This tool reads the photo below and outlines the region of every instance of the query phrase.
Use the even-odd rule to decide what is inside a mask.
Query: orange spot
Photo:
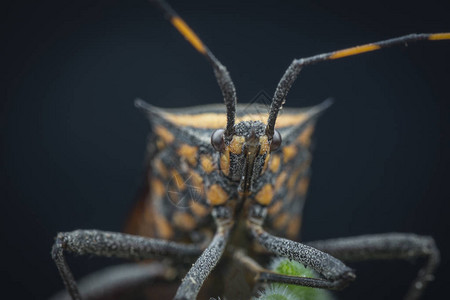
[[[294,173],[290,175],[287,186],[289,190],[292,190],[294,187],[297,181],[298,177],[303,170],[303,167],[301,166],[293,172]]]
[[[272,158],[270,162],[270,169],[273,173],[277,173],[279,169],[280,165],[280,156],[278,155],[272,155]]]
[[[205,47],[199,38],[187,24],[180,17],[176,16],[177,17],[174,17],[170,20],[173,25],[188,41],[196,50],[203,54],[207,53],[206,52],[206,48]]]
[[[268,166],[270,159],[270,153],[267,153],[265,158],[264,165],[262,171],[263,172],[265,172]]]
[[[293,218],[291,218],[286,231],[287,237],[291,239],[296,239],[298,238],[301,222],[301,218],[302,217],[298,216],[292,219]]]
[[[158,213],[154,215],[156,222],[155,221],[156,228],[158,235],[160,238],[169,239],[173,236],[174,233],[172,228],[170,224],[165,217],[161,214]]]
[[[267,184],[263,186],[260,191],[256,194],[255,199],[259,204],[267,206],[268,205],[269,205],[273,198],[273,188],[271,184]]]
[[[156,178],[152,178],[151,183],[151,188],[157,196],[162,197],[165,193],[165,188],[163,184],[160,180]]]
[[[166,145],[162,139],[161,138],[157,138],[156,143],[156,147],[157,145],[158,150],[160,150],[164,149]]]
[[[212,159],[210,155],[202,155],[200,159],[202,167],[205,172],[205,173],[209,174],[216,169],[212,161]]]
[[[182,158],[186,159],[191,166],[196,166],[197,162],[196,154],[197,154],[198,147],[192,146],[186,144],[182,144],[184,145],[181,145],[177,152]]]
[[[191,204],[190,208],[192,212],[196,215],[200,217],[204,217],[205,216],[209,213],[209,209],[203,205],[194,200],[191,200]]]
[[[214,206],[224,204],[227,200],[228,198],[228,194],[224,191],[222,187],[217,184],[213,184],[209,189],[207,193],[207,198],[210,203],[210,204]]]
[[[168,174],[168,172],[166,168],[161,159],[155,159],[154,161],[154,165],[159,175],[160,175],[164,178],[167,178]]]
[[[431,34],[429,38],[427,39],[432,40],[446,40],[450,39],[450,33],[438,33],[434,34]]]
[[[295,145],[290,145],[288,146],[282,147],[283,157],[283,162],[286,163],[294,157],[297,153],[297,149]]]
[[[283,203],[282,204],[282,200],[281,200],[274,202],[268,209],[268,214],[270,215],[274,215],[279,212],[281,208]]]
[[[261,155],[267,152],[269,152],[270,148],[267,136],[263,135],[265,136],[261,136],[259,140],[261,146],[260,149],[260,153]]]
[[[286,213],[282,213],[274,219],[273,224],[274,228],[279,229],[280,229],[285,226],[289,219],[289,215]]]
[[[222,173],[226,176],[230,175],[229,174],[230,160],[229,151],[226,151],[221,155],[220,160],[220,166]]]
[[[190,179],[189,177],[190,182],[197,191],[198,193],[203,194],[204,190],[203,183],[203,178],[196,172],[192,170],[191,169],[189,173],[190,175]]]
[[[380,46],[379,46],[375,44],[365,44],[367,45],[363,45],[345,49],[338,51],[335,52],[329,56],[329,59],[336,59],[340,58],[359,54],[376,50],[380,49]]]
[[[167,193],[167,195],[172,203],[179,203],[180,201],[180,194],[177,190],[173,189],[169,189]]]
[[[303,177],[302,177],[299,182],[296,190],[297,194],[302,195],[302,196],[306,195],[307,190],[309,185],[309,177],[305,177],[307,176]]]
[[[170,144],[174,139],[174,135],[166,128],[160,125],[159,125],[155,127],[155,131],[157,135],[161,137],[166,144]]]
[[[177,188],[177,189],[182,191],[183,190],[186,188],[185,182],[182,176],[176,170],[172,170],[171,172],[173,181],[174,181]]]
[[[298,140],[301,144],[301,145],[305,147],[309,147],[311,143],[311,137],[314,130],[314,126],[313,125],[309,125],[300,135],[298,138]]]
[[[279,176],[276,178],[275,183],[275,190],[279,190],[284,184],[288,174],[286,173],[288,172],[282,171]]]
[[[233,153],[233,154],[237,154],[237,155],[242,153],[242,148],[244,141],[245,143],[245,138],[242,136],[234,136],[229,146],[229,151]]]
[[[178,211],[174,213],[173,218],[173,222],[177,227],[187,231],[193,230],[196,226],[196,223],[194,218],[189,214],[185,212],[182,212]]]

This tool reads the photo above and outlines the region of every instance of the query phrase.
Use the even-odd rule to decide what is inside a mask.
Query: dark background
[[[50,257],[50,249],[56,232],[83,228],[87,229],[120,230],[141,181],[146,137],[149,127],[143,115],[134,108],[133,99],[140,97],[157,106],[178,107],[209,103],[221,103],[221,96],[209,65],[164,20],[158,10],[144,1],[10,1],[2,4],[3,42],[0,48],[2,62],[1,127],[1,221],[4,283],[15,299],[45,299],[63,286]],[[308,67],[300,75],[288,98],[286,106],[304,106],[316,104],[331,95],[337,100],[317,125],[312,181],[305,212],[302,239],[308,240],[394,231],[433,235],[442,253],[442,263],[435,282],[427,289],[425,299],[435,299],[448,290],[450,268],[449,264],[450,136],[450,41],[420,43]],[[172,5],[198,33],[230,71],[236,85],[239,102],[249,102],[261,89],[272,94],[279,79],[292,59],[410,33],[450,31],[450,23],[448,1],[438,1],[394,3],[379,1],[361,1],[339,5],[336,1],[259,1],[255,3],[198,1],[171,1]],[[417,265],[401,262],[378,262],[352,265],[358,270],[359,279],[341,295],[343,299],[399,299],[417,270]],[[70,260],[77,277],[89,273],[110,261],[103,259],[76,258]]]

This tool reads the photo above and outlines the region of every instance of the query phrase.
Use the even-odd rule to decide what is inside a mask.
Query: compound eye
[[[214,131],[211,136],[211,143],[215,150],[220,151],[222,151],[224,148],[224,134],[225,130],[223,129],[218,129]]]
[[[281,135],[276,129],[272,138],[271,146],[270,147],[271,151],[273,151],[277,149],[281,146],[282,140]]]

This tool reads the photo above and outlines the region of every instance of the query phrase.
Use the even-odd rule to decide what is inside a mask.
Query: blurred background
[[[64,286],[49,255],[53,239],[58,231],[69,231],[80,228],[120,231],[142,180],[148,122],[132,103],[137,96],[156,106],[176,107],[223,102],[209,64],[190,47],[164,19],[159,11],[145,1],[7,1],[2,3],[2,90],[0,111],[1,223],[4,284],[16,299],[45,299]],[[337,100],[317,125],[312,180],[303,220],[302,240],[310,240],[384,232],[412,232],[435,237],[443,259],[435,281],[427,290],[424,299],[435,299],[448,290],[449,281],[450,143],[450,41],[418,43],[308,67],[303,70],[288,97],[286,105],[295,107],[313,105],[330,96]],[[334,1],[260,1],[252,2],[234,1],[171,1],[172,5],[200,36],[231,73],[241,102],[249,102],[261,91],[272,94],[280,78],[293,58],[299,58],[410,33],[450,31],[449,1],[406,2],[376,1],[351,1],[345,4]],[[370,262],[350,265],[357,269],[358,280],[341,294],[341,299],[400,299],[420,265],[407,262]],[[70,262],[76,277],[82,276],[111,263],[111,259],[71,258]]]

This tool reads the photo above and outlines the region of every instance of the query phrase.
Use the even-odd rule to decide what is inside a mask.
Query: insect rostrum
[[[428,34],[413,34],[293,61],[281,79],[272,98],[270,110],[262,113],[259,106],[238,106],[235,88],[228,71],[181,18],[163,1],[154,1],[162,10],[171,23],[212,66],[226,105],[215,105],[178,109],[163,109],[152,106],[141,100],[136,100],[136,106],[143,110],[151,122],[152,132],[149,138],[148,155],[147,189],[140,199],[128,228],[130,234],[106,232],[94,230],[80,230],[58,234],[52,254],[68,291],[74,299],[94,297],[96,290],[79,290],[64,257],[64,250],[75,253],[136,259],[170,258],[172,264],[163,269],[158,261],[148,267],[155,271],[139,277],[139,282],[153,278],[168,279],[167,269],[179,263],[194,263],[182,280],[175,296],[176,299],[196,299],[203,285],[222,257],[242,266],[245,272],[254,276],[250,285],[259,288],[269,281],[335,290],[342,289],[355,279],[355,272],[342,261],[378,259],[406,259],[425,256],[426,262],[407,292],[406,299],[418,299],[439,262],[439,253],[432,238],[410,234],[383,234],[314,242],[307,245],[294,241],[300,229],[300,220],[309,180],[309,168],[311,160],[311,138],[317,118],[331,105],[331,99],[313,107],[300,109],[288,108],[281,110],[291,87],[304,66],[372,51],[395,45],[422,40],[439,40],[450,39],[450,33]],[[261,266],[256,258],[267,254],[287,257],[315,270],[322,278],[307,278],[277,274]],[[135,270],[130,266],[130,275],[141,267],[137,266]]]

